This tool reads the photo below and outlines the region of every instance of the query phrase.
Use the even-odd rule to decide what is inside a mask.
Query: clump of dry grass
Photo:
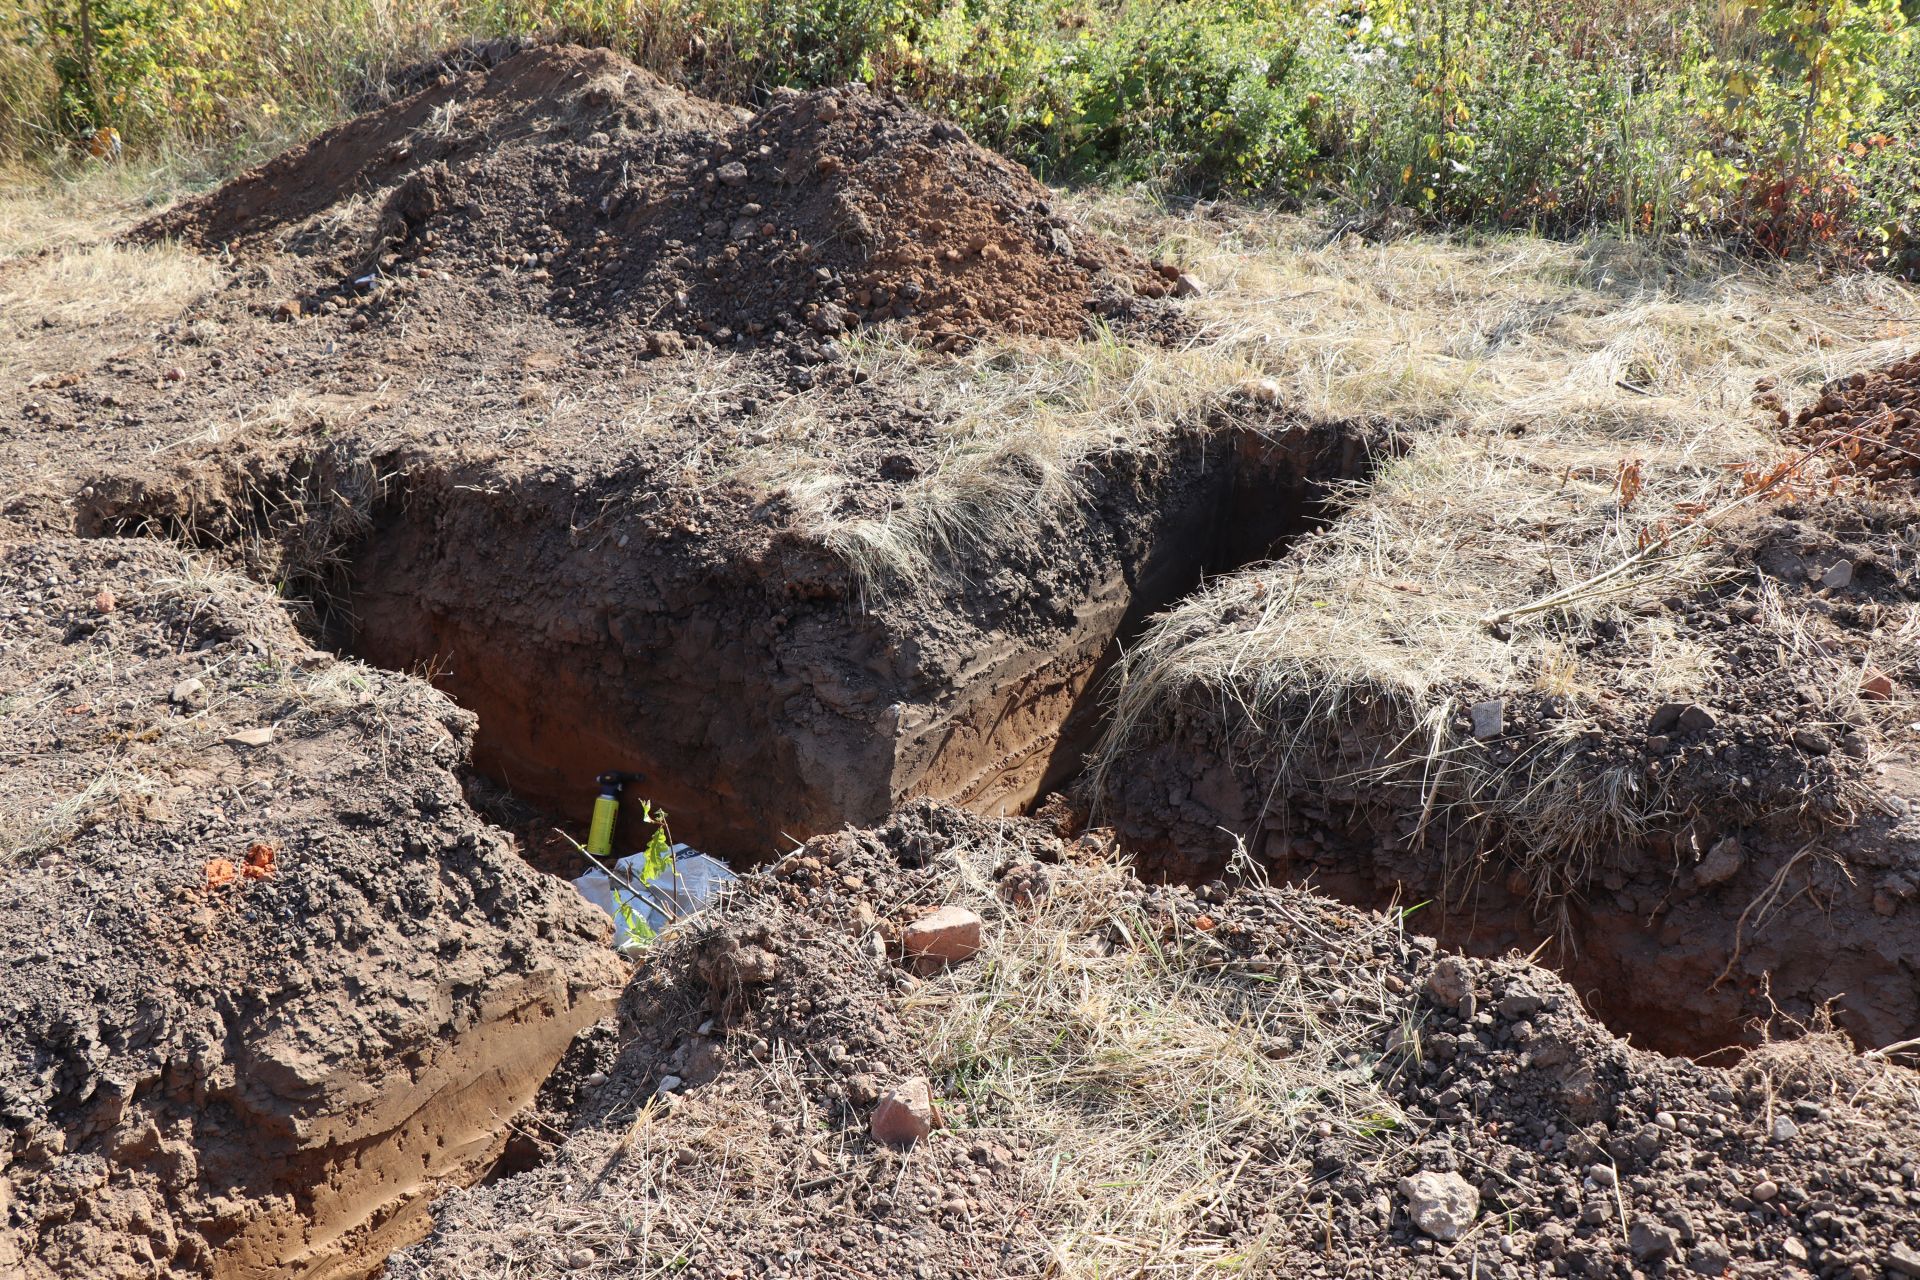
[[[1303,1150],[1316,1129],[1384,1153],[1405,1121],[1374,1077],[1377,1049],[1397,1026],[1405,1004],[1380,985],[1384,970],[1368,967],[1378,948],[1400,944],[1395,916],[1350,916],[1296,888],[1273,893],[1277,935],[1291,939],[1283,954],[1262,964],[1239,959],[1190,921],[1155,916],[1142,908],[1130,869],[1121,861],[1076,866],[1055,877],[1052,890],[1031,913],[1004,913],[979,880],[998,852],[957,854],[955,894],[998,916],[982,956],[903,1000],[903,1013],[921,1023],[928,1061],[964,1098],[977,1119],[1033,1138],[1028,1191],[1048,1222],[1056,1273],[1067,1278],[1256,1269],[1268,1242],[1226,1228],[1254,1203],[1276,1224],[1300,1213],[1312,1163]]]
[[[104,350],[145,337],[155,326],[175,318],[216,284],[216,266],[189,251],[171,245],[135,245],[60,239],[57,246],[37,259],[0,263],[0,383],[15,389],[36,377],[67,372],[71,367],[96,364]]]
[[[29,859],[67,844],[87,829],[108,820],[116,814],[137,813],[160,792],[154,778],[116,763],[108,766],[77,792],[50,800],[43,794],[10,797],[0,791],[0,860],[0,866]]]

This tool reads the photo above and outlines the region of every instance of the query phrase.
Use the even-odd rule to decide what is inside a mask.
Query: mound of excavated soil
[[[1054,210],[1050,192],[1021,169],[899,101],[854,89],[787,95],[742,125],[732,110],[679,93],[609,52],[542,46],[457,75],[356,120],[144,225],[140,233],[233,248],[246,263],[299,262],[304,278],[276,307],[339,314],[361,328],[383,315],[382,292],[402,284],[401,296],[484,280],[493,286],[478,295],[451,288],[449,320],[471,307],[527,301],[585,321],[624,320],[656,333],[655,350],[670,351],[687,335],[718,343],[796,336],[811,345],[866,323],[902,321],[939,343],[996,331],[1071,337],[1084,332],[1092,315],[1127,316],[1141,297],[1162,298],[1170,286],[1126,249],[1076,228]]]
[[[536,873],[466,805],[460,781],[474,718],[422,683],[338,661],[307,646],[269,591],[210,571],[157,540],[22,541],[0,528],[0,1140],[0,1275],[36,1280],[363,1275],[425,1227],[424,1204],[440,1187],[481,1177],[577,1031],[603,1014],[625,973],[605,945],[608,926],[562,883]]]
[[[1152,888],[1100,865],[1100,832],[1068,842],[1035,822],[992,822],[922,803],[873,830],[819,837],[772,869],[746,877],[727,906],[651,951],[593,1071],[570,1085],[548,1160],[522,1174],[441,1200],[432,1237],[389,1263],[394,1280],[501,1274],[629,1275],[662,1265],[701,1275],[968,1277],[1090,1273],[1102,1252],[1210,1261],[1247,1275],[1429,1277],[1784,1275],[1797,1266],[1829,1276],[1904,1274],[1920,1215],[1912,1073],[1859,1061],[1832,1035],[1762,1050],[1724,1071],[1634,1050],[1593,1022],[1560,979],[1517,958],[1463,962],[1375,917],[1289,887]],[[1188,1198],[1142,1179],[1108,1181],[1097,1194],[1159,1202],[1144,1220],[1187,1224],[1165,1238],[1085,1239],[1068,1226],[1089,1207],[1063,1195],[1105,1134],[1101,1073],[1137,1054],[1139,1072],[1172,1069],[1184,1047],[1156,1041],[1175,1011],[1162,998],[1210,1008],[1272,1060],[1292,1060],[1339,1036],[1333,1074],[1273,1109],[1218,1097],[1232,1175],[1208,1183],[1192,1217]],[[1016,989],[975,1040],[940,1046],[928,1027],[992,983],[1027,921],[1089,893],[1082,932],[1051,936],[1045,963],[1089,973],[1144,964],[1148,949],[1186,974],[1174,997],[1142,981],[1126,1011],[1103,1007],[1097,981],[1079,1007],[1024,1011]],[[899,961],[900,929],[957,887],[986,919],[986,954],[930,980]],[[876,1142],[867,1130],[878,1090],[925,1073],[946,1124],[904,1153]],[[1475,1200],[1457,1240],[1415,1226],[1406,1177],[1439,1174]],[[1041,1060],[981,1083],[1017,1049],[994,1035],[1027,1015],[1044,1019],[1072,1068]],[[1047,1112],[1045,1130],[1020,1123],[1015,1095],[1030,1086]],[[1289,1012],[1296,997],[1315,1001],[1311,1027]],[[1114,1026],[1113,1036],[1080,1044],[1095,1026]]]
[[[1825,385],[1818,400],[1798,412],[1787,434],[1789,441],[1804,449],[1819,449],[1839,473],[1920,490],[1920,353],[1875,371],[1855,373]]]

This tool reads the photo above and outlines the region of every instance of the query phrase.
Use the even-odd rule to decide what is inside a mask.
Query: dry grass
[[[130,222],[133,211],[109,192],[62,193],[35,188],[0,192],[0,385],[16,392],[31,379],[96,366],[103,354],[146,337],[155,327],[180,315],[191,302],[215,286],[216,266],[189,251],[168,245],[127,245],[105,239],[112,231]]]
[[[1170,429],[1233,402],[1237,391],[1260,384],[1286,413],[1439,435],[1465,429],[1489,438],[1532,432],[1507,450],[1522,468],[1584,469],[1609,478],[1623,457],[1650,453],[1693,478],[1772,447],[1744,409],[1760,372],[1804,388],[1843,370],[1879,363],[1900,349],[1898,318],[1916,311],[1911,294],[1881,277],[1823,282],[1707,256],[1686,257],[1606,240],[1569,244],[1519,237],[1469,242],[1421,237],[1374,244],[1349,235],[1329,243],[1315,220],[1222,207],[1174,217],[1130,197],[1082,197],[1078,211],[1094,225],[1156,255],[1187,263],[1210,288],[1187,308],[1198,331],[1170,347],[1098,333],[1079,343],[1000,338],[947,358],[884,339],[860,338],[849,349],[872,385],[925,403],[944,424],[940,464],[900,492],[885,513],[841,514],[838,499],[850,483],[829,453],[769,445],[752,464],[752,478],[794,496],[804,527],[842,555],[871,592],[934,588],[978,546],[1028,537],[1038,510],[1076,500],[1075,476],[1105,449],[1150,447]],[[1661,511],[1651,497],[1642,508],[1649,524]]]
[[[1261,963],[1239,959],[1189,922],[1147,915],[1128,891],[1133,878],[1123,862],[1075,866],[1032,913],[1004,913],[981,879],[1001,851],[989,849],[958,854],[953,896],[999,916],[982,957],[902,1001],[904,1014],[920,1023],[929,1063],[985,1122],[1034,1140],[1026,1190],[1049,1224],[1054,1273],[1062,1277],[1257,1273],[1268,1242],[1248,1219],[1278,1224],[1299,1214],[1312,1165],[1302,1151],[1314,1131],[1342,1133],[1360,1148],[1384,1153],[1405,1122],[1374,1079],[1374,1047],[1385,1042],[1405,1003],[1381,986],[1382,970],[1367,967],[1378,945],[1396,945],[1399,925],[1393,916],[1349,916],[1297,889],[1276,892],[1277,935],[1291,939],[1283,953]]]

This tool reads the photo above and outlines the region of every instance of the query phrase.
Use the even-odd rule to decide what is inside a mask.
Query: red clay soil
[[[607,51],[540,46],[484,69],[442,75],[436,85],[333,130],[211,193],[150,220],[137,234],[233,250],[244,263],[297,258],[298,290],[281,303],[325,311],[355,307],[396,277],[417,273],[416,287],[430,295],[442,280],[513,274],[534,303],[583,320],[621,319],[651,332],[663,353],[685,335],[722,345],[759,337],[813,345],[863,324],[898,320],[940,344],[995,331],[1077,337],[1097,314],[1119,319],[1170,290],[1164,279],[1122,247],[1080,231],[1054,212],[1051,193],[1023,170],[899,101],[854,89],[785,95],[742,125],[731,110],[678,92]]]
[[[1898,1277],[1920,1241],[1920,1138],[1911,1070],[1860,1061],[1833,1035],[1764,1049],[1723,1070],[1633,1050],[1594,1021],[1559,978],[1516,957],[1462,962],[1386,921],[1302,890],[1227,883],[1173,889],[1122,878],[1086,935],[1066,939],[1059,964],[1155,946],[1271,1056],[1287,1058],[1315,1033],[1287,1012],[1291,998],[1338,998],[1367,1009],[1375,1034],[1343,1043],[1348,1089],[1377,1090],[1376,1112],[1342,1110],[1320,1095],[1243,1116],[1233,1131],[1239,1167],[1207,1190],[1209,1212],[1163,1253],[1270,1277],[1600,1277],[1761,1276]],[[514,1176],[440,1201],[433,1237],[392,1260],[391,1280],[455,1280],[491,1274],[630,1276],[658,1266],[713,1277],[1024,1277],[1075,1273],[1054,1157],[968,1069],[997,1051],[990,1034],[958,1048],[959,1064],[932,1055],[924,1019],[993,974],[985,957],[926,981],[901,962],[899,930],[953,890],[958,866],[973,866],[988,939],[1057,896],[1097,883],[1104,832],[1067,839],[1035,822],[994,822],[921,802],[874,829],[825,836],[745,881],[725,906],[652,949],[621,1006],[617,1026],[549,1097],[547,1159]],[[924,1073],[946,1124],[905,1152],[874,1141],[868,1128],[879,1090]],[[1440,1240],[1414,1226],[1401,1180],[1418,1172],[1461,1177],[1479,1199],[1460,1239]],[[1083,1099],[1072,1073],[1036,1062],[1034,1082],[1067,1127]],[[1078,1046],[1084,1010],[1060,1009],[1059,1039]],[[1105,1194],[1164,1194],[1122,1181]]]
[[[1912,491],[1920,490],[1920,353],[1880,369],[1855,373],[1825,385],[1819,398],[1795,415],[1786,438],[1798,447],[1820,451],[1836,474]]]

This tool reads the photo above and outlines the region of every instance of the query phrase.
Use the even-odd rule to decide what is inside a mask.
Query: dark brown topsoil
[[[427,310],[458,315],[461,293],[439,286],[504,275],[532,302],[584,322],[623,321],[649,331],[655,351],[677,351],[683,335],[721,345],[767,336],[808,351],[863,324],[898,320],[943,346],[992,331],[1078,337],[1095,313],[1120,320],[1170,287],[1124,248],[1080,231],[1054,212],[1051,193],[1022,169],[898,101],[855,89],[786,95],[741,125],[728,109],[681,94],[607,51],[540,46],[480,70],[443,74],[434,86],[357,119],[147,223],[135,234],[233,250],[244,264],[297,258],[300,289],[276,304],[373,320],[383,288],[411,281]]]
[[[1558,978],[1517,958],[1461,962],[1389,927],[1384,952],[1378,922],[1300,890],[1225,885],[1166,890],[1128,881],[1111,902],[1115,920],[1140,915],[1159,927],[1160,947],[1210,956],[1192,980],[1238,997],[1251,1036],[1268,1002],[1288,997],[1269,974],[1320,973],[1387,991],[1381,1036],[1347,1058],[1405,1120],[1370,1130],[1318,1099],[1244,1130],[1244,1159],[1199,1236],[1179,1243],[1197,1257],[1228,1259],[1266,1238],[1247,1274],[1286,1276],[1443,1276],[1898,1275],[1920,1239],[1920,1136],[1911,1071],[1862,1063],[1837,1038],[1817,1034],[1716,1070],[1631,1049],[1596,1024]],[[1047,1197],[1051,1165],[1029,1134],[1007,1127],[998,1098],[936,1071],[934,1086],[949,1126],[904,1154],[872,1141],[865,1130],[876,1089],[929,1069],[915,1012],[918,983],[884,952],[899,926],[932,903],[961,849],[998,849],[995,921],[1063,889],[1102,842],[1096,833],[1069,843],[1035,823],[998,823],[923,804],[870,831],[823,837],[746,882],[723,909],[650,952],[613,1028],[548,1097],[551,1151],[536,1168],[440,1202],[434,1236],[390,1263],[396,1280],[498,1274],[626,1276],[659,1265],[711,1276],[1033,1276],[1054,1274],[1061,1206]],[[1482,1196],[1475,1228],[1457,1243],[1431,1239],[1412,1226],[1398,1181],[1420,1170],[1463,1174]],[[1116,935],[1104,924],[1068,947],[1110,948]],[[987,981],[976,960],[945,981]]]
[[[1838,474],[1913,492],[1920,489],[1920,352],[1880,369],[1855,373],[1827,384],[1819,398],[1795,415],[1787,432],[1788,441],[1820,454]]]

